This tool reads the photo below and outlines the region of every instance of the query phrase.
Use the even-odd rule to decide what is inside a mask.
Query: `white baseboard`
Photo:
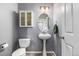
[[[26,53],[42,53],[42,51],[26,51]],[[55,52],[53,51],[47,51],[47,53],[52,53],[56,56]]]

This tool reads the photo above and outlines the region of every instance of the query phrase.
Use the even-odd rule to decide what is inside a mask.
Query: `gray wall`
[[[54,47],[55,45],[54,49],[55,53],[59,56],[61,55],[61,39],[59,39],[60,34],[61,36],[62,30],[62,26],[61,28],[62,24],[63,23],[61,23],[64,18],[65,13],[63,7],[64,9],[64,5],[66,4],[60,3],[55,3],[53,6],[53,24],[56,24],[57,23],[59,31],[58,35],[57,33],[55,40],[54,38]],[[55,36],[55,35],[54,34],[54,36]]]
[[[30,38],[31,39],[31,43],[30,47],[27,48],[27,50],[32,51],[42,51],[42,39],[41,41],[38,37],[38,35],[40,32],[37,25],[38,18],[40,14],[40,6],[46,5],[49,6],[49,13],[48,14],[50,18],[50,28],[49,32],[52,36],[47,42],[47,50],[50,51],[54,50],[54,44],[52,30],[53,32],[52,28],[53,30],[53,4],[49,3],[51,4],[42,4],[36,3],[38,4],[34,3],[35,4],[31,3],[20,3],[18,4],[18,8],[19,12],[21,10],[29,10],[33,11],[33,27],[31,28],[20,28],[18,25],[18,29],[19,33],[18,31],[19,37],[20,38]]]
[[[17,6],[18,8],[17,4],[13,3],[14,4],[10,3],[12,4],[8,3],[3,3],[1,4],[0,2],[0,44],[7,42],[9,46],[8,45],[8,49],[7,47],[4,51],[0,52],[0,56],[4,56],[11,55],[12,51],[12,49],[13,51],[15,46],[16,48],[17,37],[17,33],[16,28],[17,30],[16,25],[16,13],[18,10]]]

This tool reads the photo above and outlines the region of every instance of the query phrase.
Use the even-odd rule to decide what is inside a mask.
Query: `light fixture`
[[[40,8],[41,12],[46,13],[48,12],[49,7],[47,6],[40,6]]]

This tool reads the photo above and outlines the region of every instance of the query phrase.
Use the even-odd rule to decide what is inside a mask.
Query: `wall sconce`
[[[40,9],[42,13],[47,13],[49,8],[48,6],[40,6]]]

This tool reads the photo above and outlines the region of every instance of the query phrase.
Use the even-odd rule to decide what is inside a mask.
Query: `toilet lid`
[[[20,48],[16,50],[12,53],[12,56],[25,56],[26,54],[26,49],[24,48]]]

